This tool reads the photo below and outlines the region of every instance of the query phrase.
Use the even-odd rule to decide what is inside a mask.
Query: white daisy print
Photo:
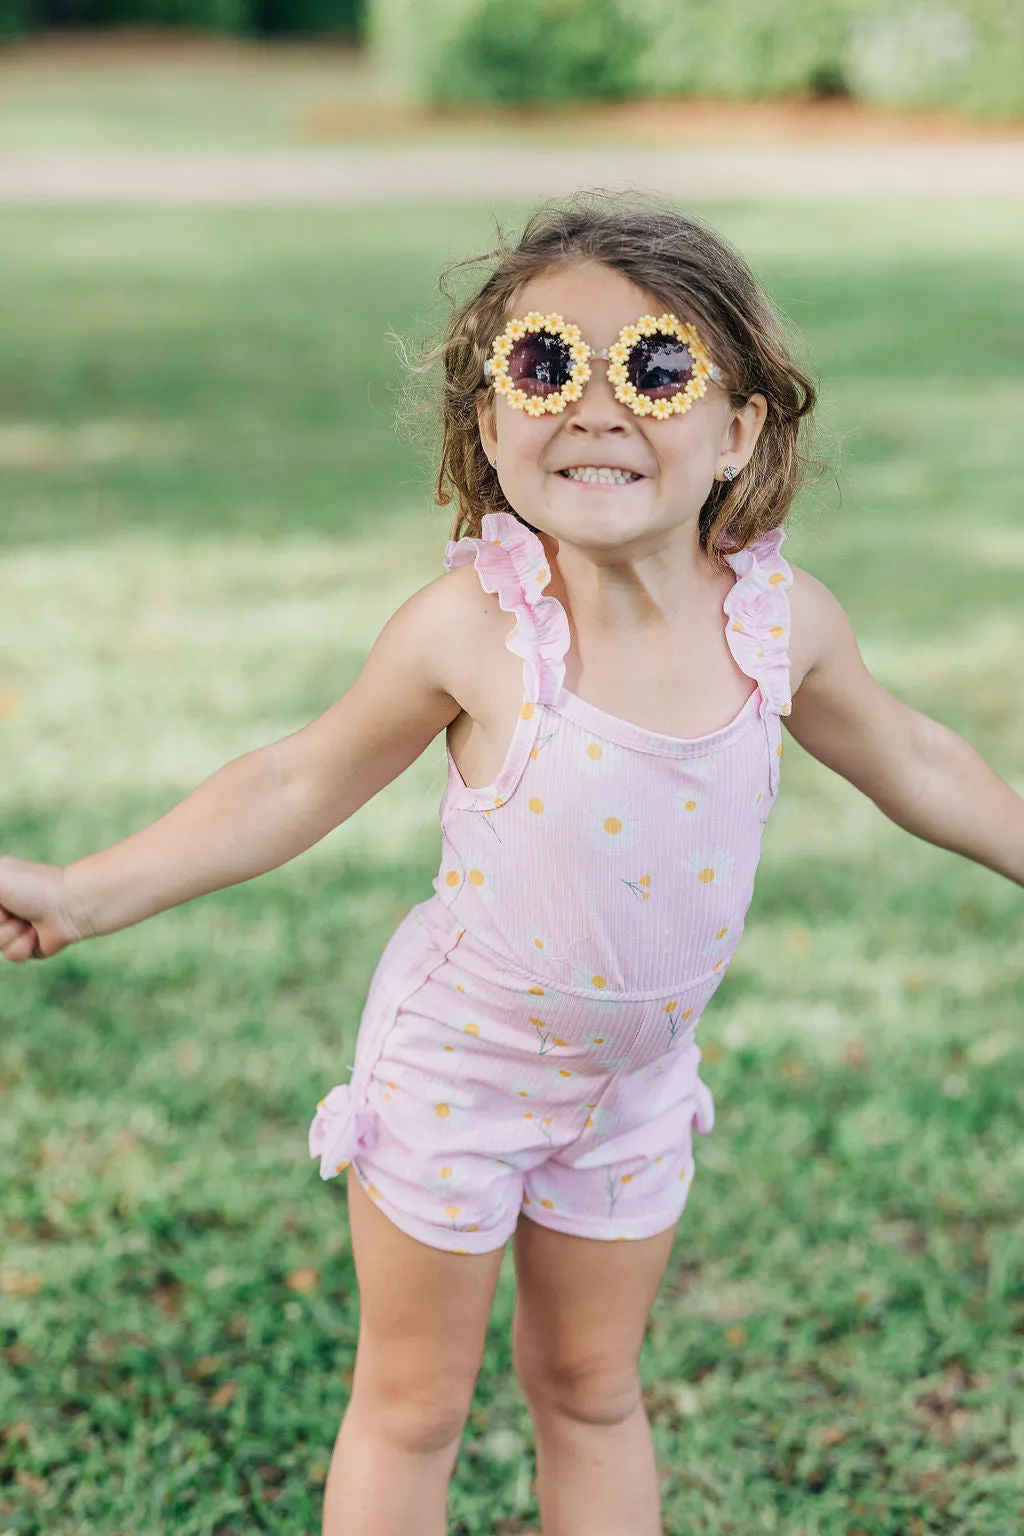
[[[613,775],[622,763],[622,753],[615,744],[593,737],[580,737],[580,744],[577,749],[578,760],[582,774],[588,779],[598,782]]]
[[[465,872],[462,884],[467,891],[472,892],[472,897],[489,907],[500,899],[499,882],[492,867],[488,862],[487,867],[470,867]]]
[[[672,803],[675,813],[684,824],[695,824],[702,819],[704,808],[704,795],[702,785],[691,784],[674,794]]]
[[[515,802],[520,819],[543,835],[544,828],[550,830],[561,818],[563,813],[560,807],[539,793],[531,793],[528,784],[524,782],[521,795],[517,797]]]
[[[470,1006],[459,1011],[456,1015],[454,1026],[455,1030],[472,1039],[487,1038],[489,1021],[477,1010]]]
[[[610,800],[599,800],[584,816],[584,824],[590,846],[600,852],[614,855],[634,849],[642,827],[640,820],[629,812],[627,804]]]
[[[733,856],[725,846],[701,844],[685,861],[685,866],[696,878],[697,884],[710,890],[717,887],[728,885],[733,871]]]

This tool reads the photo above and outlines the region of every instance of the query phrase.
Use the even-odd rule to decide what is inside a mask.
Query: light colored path
[[[552,147],[416,144],[255,154],[27,152],[0,154],[0,203],[95,203],[336,206],[435,201],[479,203],[495,199],[531,201],[583,187],[636,188],[701,200],[868,196],[1024,196],[1024,141],[873,145],[785,144],[660,149],[620,146]]]

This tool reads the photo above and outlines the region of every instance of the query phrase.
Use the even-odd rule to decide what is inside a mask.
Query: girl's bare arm
[[[458,637],[457,611],[468,586],[452,573],[417,592],[387,622],[356,681],[324,714],[293,734],[229,762],[162,817],[119,842],[64,867],[65,899],[76,929],[82,938],[115,931],[206,893],[251,879],[296,857],[326,835],[411,764],[461,709],[446,688],[446,656]]]
[[[795,681],[802,674],[786,724],[795,738],[806,750],[868,795],[888,817],[918,837],[961,854],[1024,886],[1024,800],[954,731],[896,699],[871,674],[863,663],[848,616],[832,593],[804,571],[796,571],[792,595]]]

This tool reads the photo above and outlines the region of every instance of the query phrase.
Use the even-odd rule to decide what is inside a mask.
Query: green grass
[[[1,264],[6,305],[0,393],[4,599],[0,612],[0,850],[65,863],[158,815],[225,760],[298,727],[345,689],[388,613],[440,569],[447,519],[429,506],[429,463],[392,430],[399,375],[387,328],[415,339],[434,319],[432,276],[446,257],[487,239],[482,213],[4,212]],[[1024,1521],[1021,1341],[1024,1331],[1020,891],[994,875],[908,837],[790,742],[744,945],[700,1032],[720,1123],[698,1146],[698,1176],[642,1358],[672,1536],[1006,1536]],[[406,775],[321,844],[285,868],[37,966],[0,971],[0,1532],[28,1536],[216,1536],[316,1530],[324,1471],[350,1380],[358,1310],[341,1190],[322,1186],[304,1148],[311,1107],[348,1062],[367,982],[387,934],[436,869],[443,749],[438,741]],[[838,463],[843,499],[827,480],[800,507],[789,549],[845,601],[875,672],[899,694],[964,732],[1005,776],[1024,788],[1018,656],[1022,653],[1020,207],[1010,204],[855,204],[716,209],[799,326],[824,385],[824,447]],[[509,1369],[512,1274],[506,1258],[483,1371],[451,1494],[452,1530],[464,1536],[535,1529],[528,1420]]]
[[[358,132],[358,108],[372,102],[377,87],[359,52],[351,47],[256,42],[213,36],[180,38],[171,33],[108,38],[101,33],[65,41],[46,39],[0,49],[0,149],[5,151],[116,150],[270,149],[301,146],[318,137],[317,124],[324,115],[344,111],[349,130]]]

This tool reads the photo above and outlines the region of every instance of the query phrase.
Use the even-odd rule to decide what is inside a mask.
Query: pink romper
[[[779,788],[781,716],[790,713],[788,563],[780,556],[780,528],[729,558],[737,579],[724,601],[725,632],[733,657],[757,686],[730,725],[697,739],[667,737],[607,713],[563,687],[570,628],[561,604],[543,591],[550,577],[541,541],[511,514],[487,514],[481,538],[448,543],[446,570],[473,561],[482,584],[517,621],[506,646],[524,661],[524,700],[503,767],[493,784],[467,788],[449,752],[449,780],[441,803],[442,857],[432,896],[412,908],[389,939],[372,980],[361,1022],[351,1082],[331,1088],[310,1125],[309,1149],[326,1180],[348,1166],[391,1221],[412,1237],[440,1249],[476,1253],[501,1247],[523,1211],[550,1229],[597,1239],[640,1239],[673,1226],[684,1207],[694,1172],[690,1127],[704,1134],[714,1125],[713,1098],[698,1073],[697,1023],[735,953],[750,902],[764,825]]]

